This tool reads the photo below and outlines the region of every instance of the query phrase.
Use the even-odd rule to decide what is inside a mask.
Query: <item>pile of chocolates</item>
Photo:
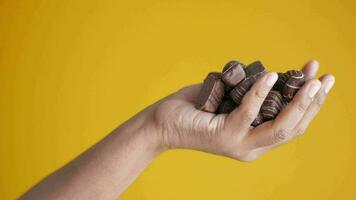
[[[237,61],[231,61],[226,64],[221,72],[212,72],[207,75],[202,87],[196,104],[196,108],[204,111],[218,114],[231,112],[240,105],[243,97],[251,87],[266,70],[262,63],[260,61],[256,61],[246,66],[242,63]],[[296,70],[290,70],[284,73],[278,73],[278,79],[272,89],[268,94],[262,105],[258,115],[251,125],[253,126],[257,126],[267,121],[274,119],[283,108],[291,101],[298,90],[305,82],[304,74],[300,71]]]

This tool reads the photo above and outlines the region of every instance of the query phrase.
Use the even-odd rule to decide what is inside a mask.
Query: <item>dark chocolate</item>
[[[273,87],[274,90],[278,90],[281,91],[285,85],[288,80],[290,76],[286,73],[278,73],[278,78],[276,82]]]
[[[229,92],[230,96],[238,106],[240,104],[243,97],[251,87],[257,80],[259,78],[259,74],[254,75],[256,76],[252,76],[248,77],[240,83],[233,89]]]
[[[224,85],[221,79],[221,73],[217,72],[211,72],[213,73],[209,73],[204,82],[199,94],[198,99],[196,104],[196,108],[207,112],[215,112],[220,104],[224,95]]]
[[[261,62],[260,61],[256,61],[248,65],[245,69],[246,77],[250,77],[265,72],[265,68]]]
[[[245,67],[242,63],[235,61],[230,61],[230,62],[226,64],[223,70],[222,77],[223,82],[228,86],[233,87],[234,87],[245,78],[245,72],[244,67]]]
[[[282,98],[283,98],[280,92],[275,90],[271,90],[268,94],[262,105],[261,110],[261,115],[262,115],[264,120],[266,121],[274,119],[277,115],[282,109]]]
[[[237,61],[230,61],[225,65],[222,73],[216,72],[210,73],[205,79],[196,104],[196,108],[208,112],[220,114],[230,114],[234,109],[240,105],[243,98],[257,80],[266,70],[262,63],[258,61],[252,63],[246,67],[241,63]],[[251,125],[251,126],[255,127],[266,121],[274,119],[288,104],[293,98],[299,89],[305,82],[304,74],[300,71],[296,70],[290,70],[284,73],[278,73],[278,79],[270,92],[269,92],[262,105],[258,115]]]
[[[251,126],[255,127],[263,123],[264,121],[263,117],[262,116],[259,112],[257,116],[255,119],[252,123]]]
[[[229,98],[224,98],[218,108],[218,114],[222,114],[223,113],[227,114],[232,112],[237,106],[233,100]]]
[[[300,88],[305,82],[305,78],[304,74],[300,71],[293,70],[293,74],[291,71],[290,73],[290,77],[283,88],[282,92],[283,96],[287,101],[291,101],[292,99]]]

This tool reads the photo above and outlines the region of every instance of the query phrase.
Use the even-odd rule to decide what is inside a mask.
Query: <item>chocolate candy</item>
[[[223,102],[219,105],[218,110],[217,114],[218,112],[218,114],[227,113],[231,113],[237,106],[233,100],[227,97],[226,97],[221,101]]]
[[[254,127],[255,127],[263,123],[264,121],[263,117],[262,117],[261,113],[258,113],[257,117],[255,119],[252,123],[251,125]]]
[[[234,87],[229,86],[225,84],[224,85],[224,89],[225,93],[229,93]]]
[[[260,61],[256,61],[252,63],[245,68],[246,77],[250,77],[255,75],[263,73],[265,71],[265,67],[263,65]]]
[[[267,121],[275,118],[280,111],[281,111],[283,107],[282,102],[283,97],[282,97],[281,93],[275,90],[271,90],[268,94],[262,105],[261,110],[261,115],[262,115],[264,120]]]
[[[244,96],[261,75],[265,72],[265,68],[260,61],[253,62],[246,67],[241,63],[237,61],[231,61],[225,65],[222,73],[214,72],[209,74],[205,80],[202,88],[200,92],[196,106],[198,109],[209,112],[214,112],[218,114],[227,114],[232,112],[235,108],[239,106]],[[256,127],[266,121],[274,119],[284,108],[293,97],[305,81],[304,75],[301,71],[295,70],[290,70],[284,73],[278,73],[278,79],[273,88],[268,94],[262,105],[259,113],[255,119],[251,124],[251,126]]]
[[[287,101],[291,101],[294,96],[302,85],[305,83],[305,79],[304,74],[300,71],[293,70],[293,71],[288,72],[290,73],[290,77],[283,88],[282,92],[283,96]]]
[[[283,88],[290,77],[291,76],[287,73],[278,73],[278,78],[274,86],[273,87],[274,90],[277,90],[282,91],[283,89]]]
[[[213,73],[209,73],[204,82],[199,94],[197,103],[196,104],[196,108],[207,112],[215,112],[221,102],[224,95],[224,85],[222,81],[221,80],[221,73],[217,72],[211,72]]]
[[[228,86],[233,87],[234,87],[245,78],[245,75],[244,64],[241,63],[237,61],[230,61],[230,62],[226,64],[223,70],[222,77],[223,82]]]
[[[289,70],[285,73],[278,73],[278,79],[273,87],[273,89],[277,90],[282,91],[285,85],[290,78],[290,77],[295,76],[299,76],[301,72],[302,71],[294,70]]]
[[[230,94],[229,94],[233,101],[238,105],[240,104],[243,97],[251,87],[254,84],[258,78],[260,74],[256,74],[256,75],[248,77],[239,84],[232,90],[230,92]]]

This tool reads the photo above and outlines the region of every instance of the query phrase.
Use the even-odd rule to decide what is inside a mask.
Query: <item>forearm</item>
[[[21,199],[116,199],[158,154],[163,151],[159,144],[157,137],[147,120],[149,120],[150,110],[148,109],[126,122],[98,143],[58,171],[50,175],[25,194]]]

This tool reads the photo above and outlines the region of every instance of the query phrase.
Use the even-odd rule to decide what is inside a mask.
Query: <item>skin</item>
[[[250,126],[257,114],[263,101],[277,79],[277,74],[273,72],[266,73],[258,80],[244,97],[241,105],[231,113],[218,115],[197,110],[194,106],[201,84],[186,87],[148,107],[124,123],[106,137],[63,167],[45,178],[23,195],[20,199],[116,199],[135,179],[153,159],[166,150],[180,148],[197,150],[229,157],[241,161],[253,161],[265,153],[278,146],[286,143],[303,134],[310,123],[318,112],[336,79],[330,74],[325,74],[318,79],[314,79],[319,65],[317,61],[312,60],[306,64],[302,70],[306,75],[307,81],[288,105],[274,120],[266,122],[255,128]]]

